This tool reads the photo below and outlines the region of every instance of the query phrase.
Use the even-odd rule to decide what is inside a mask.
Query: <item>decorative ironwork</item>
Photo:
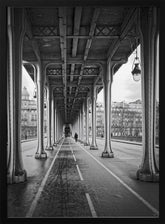
[[[103,25],[98,25],[97,27],[96,25],[95,32],[95,36],[108,36],[113,35],[117,35],[121,34],[119,32],[119,26],[115,26]]]
[[[62,92],[63,90],[63,88],[61,87],[56,87],[54,90],[58,92]]]
[[[47,71],[47,75],[62,75],[62,69],[60,68],[48,68]]]
[[[33,26],[32,28],[32,32],[34,36],[40,36],[38,37],[49,36],[58,36],[59,34],[59,28],[56,26]]]
[[[99,68],[85,68],[83,72],[83,75],[98,75],[99,71]]]
[[[84,92],[89,91],[89,88],[87,87],[79,87],[79,91],[83,92],[86,91]]]

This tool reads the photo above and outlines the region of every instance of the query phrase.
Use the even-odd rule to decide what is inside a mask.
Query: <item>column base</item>
[[[109,152],[106,151],[102,152],[102,153],[101,157],[106,158],[114,158],[114,153],[113,152]]]
[[[27,174],[26,170],[21,170],[23,171],[16,172],[12,175],[8,174],[7,179],[7,183],[9,184],[18,183],[22,183],[26,181],[27,181]]]
[[[140,170],[138,170],[136,175],[138,180],[148,182],[159,182],[159,173],[146,173],[143,171],[139,169]]]
[[[90,145],[86,142],[85,141],[84,146],[88,146]]]
[[[45,150],[51,150],[49,151],[53,150],[53,146],[46,146]]]
[[[91,145],[90,148],[90,150],[98,150],[98,147],[96,146]]]
[[[41,153],[36,153],[35,155],[35,159],[47,159],[47,153],[45,152]]]

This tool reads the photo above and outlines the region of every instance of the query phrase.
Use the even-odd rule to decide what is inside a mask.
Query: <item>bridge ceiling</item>
[[[60,7],[58,8],[26,8],[26,14],[27,28],[24,40],[23,53],[23,60],[33,63],[40,59],[46,66],[46,80],[49,82],[53,89],[53,93],[57,100],[58,109],[60,110],[65,119],[65,122],[72,122],[79,110],[83,101],[90,92],[92,85],[99,85],[99,92],[102,87],[102,71],[100,63],[105,63],[108,58],[111,57],[112,61],[120,61],[123,59],[127,59],[135,45],[134,41],[135,31],[135,24],[136,8],[122,7],[102,7],[98,8],[90,7]],[[26,68],[33,79],[34,75],[30,66],[26,65]],[[132,42],[133,48],[130,47],[130,39]],[[117,70],[121,65],[120,63],[116,67]]]

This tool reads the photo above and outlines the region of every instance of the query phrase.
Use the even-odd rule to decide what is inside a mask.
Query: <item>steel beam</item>
[[[110,47],[108,51],[107,56],[108,62],[111,61],[112,56],[113,56],[119,47],[119,46],[121,42],[127,34],[129,31],[134,22],[136,17],[137,17],[137,9],[133,8],[134,9],[130,9],[128,13],[124,19],[124,20],[121,26],[121,33],[119,38],[115,40],[111,46]]]

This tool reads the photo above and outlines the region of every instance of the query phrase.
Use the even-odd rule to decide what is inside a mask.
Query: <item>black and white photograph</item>
[[[4,124],[0,124],[4,138],[3,149],[3,164],[5,168],[2,186],[6,186],[6,220],[22,219],[27,220],[43,219],[44,223],[48,223],[50,218],[56,223],[56,219],[65,220],[93,220],[97,223],[99,219],[114,223],[118,219],[123,220],[130,219],[151,219],[158,223],[160,206],[159,185],[159,135],[160,131],[159,124],[159,89],[160,7],[156,4],[141,4],[128,2],[124,5],[118,0],[106,3],[99,1],[74,1],[70,4],[65,1],[40,1],[34,0],[35,4],[22,1],[15,4],[8,0],[3,13],[5,19],[4,32],[6,46],[4,50],[0,47],[4,70],[1,84],[1,94],[3,98],[1,109],[1,117]]]

